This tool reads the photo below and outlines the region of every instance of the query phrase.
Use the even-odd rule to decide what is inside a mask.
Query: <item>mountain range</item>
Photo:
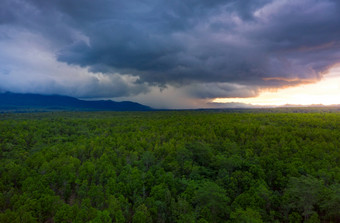
[[[118,102],[110,100],[95,100],[93,101],[81,100],[73,97],[58,95],[24,94],[20,93],[4,92],[6,93],[0,93],[0,111],[30,111],[59,110],[74,110],[78,111],[82,110],[87,111],[149,111],[154,109],[150,107],[135,102],[127,101]]]

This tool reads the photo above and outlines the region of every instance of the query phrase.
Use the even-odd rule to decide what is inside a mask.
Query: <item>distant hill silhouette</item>
[[[106,111],[144,111],[153,110],[152,108],[141,104],[129,101],[117,102],[109,100],[86,101],[71,97],[67,96],[55,95],[26,94],[23,94],[7,92],[5,93],[0,93],[0,110],[5,111],[11,110],[15,111],[22,110],[76,110],[92,110],[99,111],[97,110]]]

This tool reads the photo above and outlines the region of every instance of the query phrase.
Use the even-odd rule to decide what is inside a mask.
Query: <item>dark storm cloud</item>
[[[193,84],[185,88],[187,93],[195,98],[200,98],[204,99],[209,98],[234,97],[254,97],[258,95],[259,88],[255,87],[250,88],[247,86],[227,83],[196,83],[198,84]]]
[[[216,0],[212,1],[198,0],[175,0],[171,1],[141,0],[120,1],[108,0],[84,0],[80,1],[60,0],[49,1],[41,0],[4,0],[0,9],[0,23],[8,26],[24,28],[40,34],[49,40],[58,60],[69,64],[87,67],[93,72],[129,74],[136,76],[136,83],[163,86],[189,86],[187,92],[191,95],[201,98],[228,97],[244,97],[256,95],[261,88],[279,88],[318,80],[327,69],[340,61],[340,3],[336,0],[275,0],[247,0],[243,1],[231,0]]]

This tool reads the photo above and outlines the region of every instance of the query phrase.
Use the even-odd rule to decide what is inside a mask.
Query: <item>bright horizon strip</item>
[[[320,104],[325,105],[331,105],[340,104],[340,65],[338,67],[331,69],[329,73],[324,76],[322,80],[316,83],[310,84],[305,84],[293,87],[278,89],[274,91],[266,90],[262,91],[257,97],[245,98],[217,98],[212,102],[221,103],[242,103],[254,105],[264,106],[268,106],[295,105],[316,105]]]

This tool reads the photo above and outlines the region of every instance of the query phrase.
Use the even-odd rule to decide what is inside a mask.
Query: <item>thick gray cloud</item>
[[[82,67],[93,73],[101,73],[107,75],[128,74],[135,77],[134,82],[126,83],[123,91],[114,91],[106,90],[104,95],[119,96],[134,95],[147,92],[147,86],[172,86],[184,88],[183,92],[195,98],[234,97],[245,97],[254,96],[263,88],[277,88],[313,82],[319,80],[324,72],[333,65],[340,62],[340,2],[336,0],[243,0],[215,0],[211,1],[201,0],[134,0],[126,1],[104,0],[50,0],[3,0],[0,9],[0,23],[4,32],[0,33],[0,41],[6,38],[6,29],[23,29],[42,37],[48,42],[47,47],[55,56],[59,62]],[[122,84],[115,85],[116,79],[111,77],[112,86],[122,86]],[[8,68],[1,68],[0,73],[10,72]],[[102,85],[94,84],[92,89],[99,89]],[[85,96],[92,95],[90,90]]]
[[[82,68],[78,66],[72,66],[57,61],[53,53],[50,48],[50,42],[46,40],[42,37],[22,29],[13,29],[5,28],[0,26],[0,32],[6,30],[6,38],[0,38],[0,91],[10,91],[23,93],[27,92],[32,93],[57,94],[69,95],[77,97],[88,98],[109,98],[115,96],[127,96],[146,93],[149,91],[149,87],[144,84],[136,83],[139,78],[129,75],[122,75],[114,73],[107,75],[100,73],[89,72],[87,68]]]

